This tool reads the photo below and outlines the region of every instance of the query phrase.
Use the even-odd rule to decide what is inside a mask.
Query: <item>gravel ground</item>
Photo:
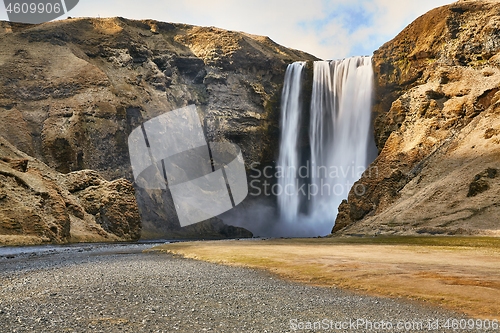
[[[29,253],[0,256],[0,332],[240,332],[396,332],[419,331],[448,332],[443,326],[448,318],[461,320],[465,318],[454,313],[406,301],[360,296],[339,289],[311,287],[284,281],[264,272],[218,265],[175,257],[165,254],[140,252],[151,245],[142,245],[90,247],[40,253]],[[397,329],[398,322],[415,325],[422,321],[424,329]],[[474,323],[474,329],[466,328],[458,332],[481,332]],[[439,320],[439,328],[428,327],[429,319],[434,323]],[[322,327],[314,329],[307,325],[319,321]],[[369,320],[377,329],[366,329]]]

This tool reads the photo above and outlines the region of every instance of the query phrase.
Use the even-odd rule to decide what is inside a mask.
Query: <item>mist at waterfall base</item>
[[[289,65],[287,69],[282,93],[280,129],[281,129],[279,157],[274,170],[275,184],[264,196],[245,201],[240,209],[235,210],[226,216],[231,223],[248,229],[257,236],[280,237],[311,237],[329,235],[333,228],[340,203],[347,197],[352,187],[376,156],[377,152],[374,141],[372,123],[373,81],[373,71],[370,57],[355,57],[333,61],[316,61],[313,65],[312,92],[310,103],[306,105],[306,86],[306,62],[297,62]],[[252,182],[262,182],[262,171],[260,176],[249,180],[250,188],[257,188]],[[277,208],[265,197],[268,195],[277,199]],[[363,195],[365,188],[355,188],[356,194]]]

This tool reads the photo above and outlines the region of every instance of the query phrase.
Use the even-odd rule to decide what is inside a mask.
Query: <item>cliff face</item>
[[[206,28],[149,21],[132,21],[120,18],[107,19],[72,19],[33,26],[12,26],[4,22],[0,31],[2,46],[0,53],[0,126],[5,138],[27,153],[44,161],[61,172],[70,172],[84,168],[98,170],[110,179],[126,175],[131,178],[126,141],[130,131],[144,121],[171,110],[190,104],[196,104],[203,119],[210,140],[229,140],[240,145],[247,163],[273,160],[274,141],[268,136],[277,130],[271,117],[279,116],[279,98],[286,64],[299,59],[313,59],[310,55],[281,47],[267,38],[213,28]]]
[[[454,4],[435,9],[419,18],[392,40],[375,52],[373,59],[377,87],[374,111],[375,138],[380,154],[359,182],[357,189],[365,188],[365,194],[357,196],[353,190],[339,208],[339,213],[333,232],[371,234],[386,233],[409,234],[498,234],[500,209],[500,116],[500,4],[496,1],[460,1]]]
[[[140,216],[134,195],[134,190],[131,183],[123,178],[110,182],[106,181],[95,171],[85,170],[64,174],[58,172],[39,161],[18,150],[0,136],[0,245],[20,245],[50,242],[55,243],[86,241],[127,241],[139,239],[141,228]]]
[[[229,141],[240,145],[247,167],[256,161],[264,165],[272,163],[277,151],[279,134],[278,123],[281,88],[287,64],[297,60],[313,60],[313,56],[277,45],[268,38],[214,28],[206,28],[152,21],[133,21],[120,18],[106,19],[71,19],[32,26],[0,22],[0,134],[22,151],[40,160],[61,173],[67,173],[84,169],[98,170],[107,181],[122,177],[132,180],[127,143],[128,133],[143,122],[171,110],[190,104],[196,105],[210,141]],[[174,213],[165,193],[137,189],[145,228],[150,230],[149,237],[159,237],[172,232],[179,236],[207,234],[239,236],[243,230],[230,230],[217,219],[185,230],[184,235],[172,217]]]

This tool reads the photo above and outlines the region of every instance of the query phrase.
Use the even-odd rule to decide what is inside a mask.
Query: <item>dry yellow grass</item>
[[[0,235],[0,247],[3,246],[22,246],[37,245],[46,243],[50,241],[48,238],[44,238],[36,236],[22,235]]]
[[[399,237],[397,238],[346,238],[257,240],[237,241],[201,241],[169,244],[154,248],[155,251],[164,251],[190,258],[223,264],[265,269],[285,279],[320,286],[334,286],[374,295],[394,297],[404,297],[416,300],[425,301],[476,317],[494,319],[500,319],[500,238],[449,238]]]

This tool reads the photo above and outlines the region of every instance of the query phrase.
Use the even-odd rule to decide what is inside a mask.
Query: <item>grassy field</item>
[[[403,297],[435,304],[479,318],[500,319],[500,238],[476,237],[378,237],[372,238],[353,237],[345,238],[289,239],[257,240],[209,241],[184,242],[168,244],[152,249],[156,251],[162,251],[189,258],[224,264],[263,269],[276,274],[282,278],[312,285],[343,288],[367,294],[394,297]]]

